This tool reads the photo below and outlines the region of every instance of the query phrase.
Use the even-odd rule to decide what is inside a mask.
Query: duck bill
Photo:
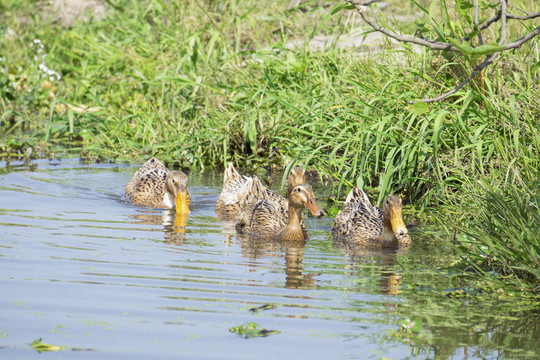
[[[306,207],[310,213],[314,216],[319,217],[324,215],[324,211],[319,207],[315,200],[314,200],[307,202]]]
[[[400,210],[392,209],[392,212],[390,220],[391,225],[393,233],[396,234],[406,234],[409,232],[408,231],[402,217],[402,214]]]
[[[189,214],[190,210],[189,209],[187,193],[187,190],[183,191],[179,191],[175,199],[175,205],[176,213],[179,214]]]

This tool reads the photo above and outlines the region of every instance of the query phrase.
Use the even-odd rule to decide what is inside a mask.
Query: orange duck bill
[[[175,205],[176,213],[179,214],[189,214],[190,212],[188,202],[188,194],[187,190],[183,191],[179,190],[175,199]]]

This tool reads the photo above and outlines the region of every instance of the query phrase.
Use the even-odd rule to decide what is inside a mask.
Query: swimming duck
[[[372,205],[364,191],[355,186],[347,196],[344,209],[334,220],[332,231],[334,240],[344,241],[351,245],[364,247],[377,248],[395,248],[409,245],[411,241],[402,217],[402,203],[400,197],[389,195],[385,201],[382,210]]]
[[[306,233],[302,228],[301,223],[302,211],[304,207],[308,209],[313,216],[324,216],[324,211],[317,205],[313,191],[310,185],[306,184],[301,184],[294,187],[289,193],[287,200],[287,207],[282,207],[278,202],[271,199],[264,199],[257,202],[254,207],[249,224],[245,223],[237,223],[237,230],[242,233],[248,234],[252,237],[273,239],[274,240],[284,242],[297,241],[305,241],[308,237]]]
[[[229,163],[228,167],[225,171],[224,176],[224,187],[216,202],[216,211],[219,213],[229,217],[240,218],[251,215],[253,207],[258,200],[265,199],[271,199],[278,202],[286,208],[288,199],[264,187],[260,181],[256,176],[252,177],[242,176],[236,171],[232,163]],[[300,167],[296,167],[291,170],[287,180],[288,184],[287,196],[296,185],[305,183],[305,171]]]
[[[230,162],[224,173],[224,184],[223,189],[216,202],[216,211],[225,215],[234,216],[238,214],[239,210],[239,203],[238,194],[252,179],[251,177],[241,176],[234,167],[232,162]]]
[[[157,158],[152,157],[136,172],[125,188],[126,197],[134,204],[158,208],[175,209],[177,213],[181,213],[185,214],[189,213],[189,206],[192,202],[191,197],[187,189],[188,181],[188,177],[181,171],[175,170],[169,171]]]

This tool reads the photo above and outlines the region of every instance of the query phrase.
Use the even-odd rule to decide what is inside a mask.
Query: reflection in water
[[[397,253],[395,250],[369,250],[364,247],[356,247],[352,246],[344,247],[340,244],[334,244],[336,247],[341,248],[344,253],[350,257],[352,263],[359,264],[378,264],[379,280],[379,285],[380,293],[386,295],[397,295],[401,294],[400,285],[402,275],[395,271],[395,257]],[[387,304],[388,306],[392,306],[392,304]]]
[[[224,244],[228,246],[232,243],[232,241],[238,234],[236,230],[236,222],[233,217],[228,217],[227,215],[220,212],[216,212],[216,218],[221,224],[222,229],[222,233],[225,238]]]
[[[63,161],[41,161],[38,166],[14,165],[0,167],[0,274],[0,316],[2,320],[0,356],[20,358],[28,353],[27,343],[46,334],[44,341],[69,347],[95,348],[105,354],[114,353],[126,358],[135,353],[142,356],[221,358],[225,351],[234,352],[239,359],[282,356],[284,346],[289,357],[327,358],[383,358],[453,359],[538,358],[538,337],[540,333],[540,316],[537,303],[519,301],[519,293],[505,298],[497,289],[456,293],[451,289],[476,288],[477,279],[447,267],[455,260],[455,254],[433,239],[416,239],[411,251],[366,251],[331,247],[332,218],[306,219],[312,234],[309,244],[288,244],[254,241],[236,234],[233,222],[216,222],[215,203],[222,186],[222,173],[211,171],[190,173],[197,212],[190,217],[177,217],[175,212],[137,207],[125,202],[122,197],[125,184],[133,174],[133,168],[115,164],[84,164]],[[281,331],[283,335],[244,344],[240,350],[227,328],[250,321]],[[402,331],[399,326],[407,319],[420,319],[424,324],[418,335]],[[253,314],[247,310],[275,303],[271,309]],[[181,252],[163,243],[164,238],[167,243],[181,244]]]
[[[165,234],[165,242],[168,244],[181,245],[185,243],[186,228],[189,215],[186,213],[182,214],[178,214],[173,210],[162,210],[162,214],[156,214],[156,210],[144,210],[140,209],[141,214],[129,215],[132,218],[139,221],[135,223],[140,223],[148,225],[162,225],[164,226],[163,230]],[[151,229],[154,231],[161,231],[158,229]]]
[[[317,274],[304,274],[303,271],[304,242],[281,242],[264,239],[251,238],[248,236],[238,235],[242,249],[243,256],[251,260],[252,271],[255,271],[258,264],[257,259],[264,257],[276,257],[285,255],[285,272],[286,276],[285,283],[285,287],[290,289],[311,288],[316,288],[314,276]]]
[[[303,274],[303,266],[304,244],[299,245],[295,244],[285,244],[286,276],[286,283],[285,287],[294,289],[303,288],[315,288],[315,281],[314,277],[316,274],[311,273],[307,274]]]

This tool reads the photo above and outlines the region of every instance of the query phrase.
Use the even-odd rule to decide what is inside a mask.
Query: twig
[[[540,26],[539,26],[521,38],[513,42],[505,44],[504,46],[505,50],[514,49],[520,47],[526,42],[530,40],[536,36],[540,34]]]
[[[377,2],[381,2],[383,0],[365,0],[367,1],[362,1],[352,4],[354,3],[350,2],[352,6],[357,5],[367,6]]]
[[[476,0],[473,2],[474,10],[474,24],[476,29],[478,29],[479,23],[479,16],[478,12],[479,8],[478,7],[478,0]],[[480,31],[479,30],[478,37],[480,45],[483,45],[483,39]]]
[[[498,44],[504,48],[500,51],[496,52],[487,56],[481,64],[474,68],[471,74],[462,82],[453,89],[443,94],[433,98],[416,101],[406,101],[410,104],[418,102],[436,102],[456,93],[472,79],[480,73],[496,59],[502,51],[518,48],[531,39],[540,34],[540,26],[531,31],[521,38],[510,43],[505,43],[507,39],[507,19],[522,20],[528,20],[540,17],[540,12],[531,13],[521,16],[514,15],[507,12],[507,0],[499,0],[500,8],[496,15],[480,25],[478,23],[478,1],[473,1],[474,11],[474,23],[476,30],[481,31],[489,27],[493,22],[501,21],[500,37]],[[352,0],[345,0],[345,2],[351,5],[359,13],[363,20],[375,30],[398,41],[421,45],[433,50],[438,50],[458,52],[463,52],[450,43],[440,42],[424,38],[420,33],[420,37],[414,36],[400,35],[386,29],[364,13],[364,9],[357,5],[365,6],[381,0],[368,0],[356,3]],[[483,45],[483,40],[480,32],[478,35],[481,45]],[[462,40],[469,41],[468,36]]]
[[[540,17],[540,12],[535,12],[537,13],[531,13],[524,16],[520,16],[511,14],[506,14],[507,19],[520,20],[528,20]],[[501,10],[499,10],[495,16],[489,19],[483,24],[479,25],[479,30],[483,30],[487,28],[493,23],[498,21],[501,17]]]
[[[444,50],[449,51],[460,52],[460,50],[455,47],[450,43],[438,42],[437,41],[418,38],[405,35],[399,35],[384,28],[377,24],[375,20],[366,15],[362,9],[356,6],[356,4],[351,0],[344,0],[348,3],[353,6],[360,15],[364,21],[370,25],[373,29],[401,42],[406,42],[424,46],[434,50]]]
[[[417,101],[407,101],[408,104],[413,104],[418,102],[422,102],[426,103],[435,102],[439,101],[457,92],[481,71],[495,60],[499,53],[495,53],[486,57],[486,59],[477,67],[473,71],[465,80],[453,89],[445,93],[433,98],[424,99]]]
[[[505,44],[504,43],[506,42],[507,34],[507,4],[506,0],[500,0],[501,10],[501,33],[499,43],[500,46]]]
[[[478,0],[473,1],[474,11],[474,25],[476,29],[478,29],[479,21],[479,15]],[[482,96],[485,96],[484,81],[483,71],[482,69],[479,73],[480,81],[480,85]],[[479,44],[482,45],[484,44],[481,31],[479,31],[478,34]],[[482,102],[482,108],[485,109],[485,104],[483,99]]]

